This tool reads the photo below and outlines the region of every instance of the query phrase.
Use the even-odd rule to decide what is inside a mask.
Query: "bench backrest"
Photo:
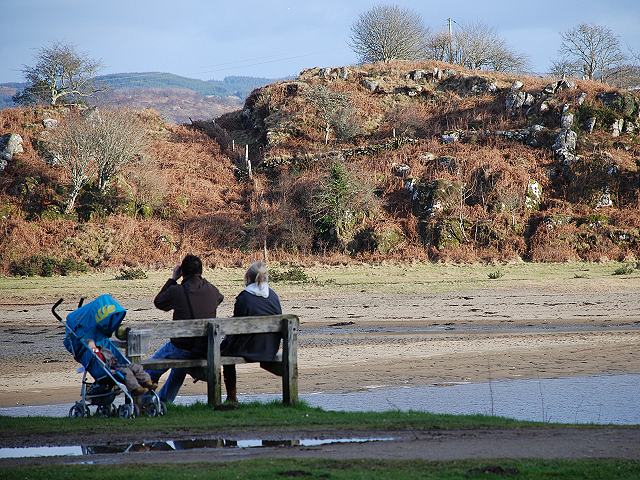
[[[138,323],[129,329],[127,341],[127,356],[132,357],[138,357],[146,352],[152,338],[172,338],[206,336],[209,323],[216,326],[219,333],[225,335],[259,333],[281,333],[285,335],[288,328],[288,324],[293,322],[297,328],[299,321],[296,315],[284,315],[203,319],[173,320]]]

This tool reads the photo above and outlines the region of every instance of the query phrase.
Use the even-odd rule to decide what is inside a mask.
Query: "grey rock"
[[[513,82],[511,86],[511,91],[513,92],[521,90],[524,85],[524,83],[518,80],[517,80]]]
[[[562,129],[569,129],[573,126],[574,120],[574,114],[569,112],[565,112],[561,117],[560,125]]]
[[[411,169],[409,165],[400,163],[393,163],[392,166],[392,173],[396,176],[404,178],[408,175]]]
[[[612,128],[611,133],[613,137],[618,137],[623,131],[624,123],[624,119],[621,118],[614,121],[611,130]]]
[[[596,122],[596,117],[589,117],[584,123],[584,130],[588,132],[588,133],[592,133],[594,129]]]
[[[549,105],[547,101],[543,101],[540,105],[539,111],[540,113],[544,113],[548,111],[550,109]]]
[[[23,141],[21,136],[17,134],[10,133],[0,136],[0,159],[7,161],[11,161],[14,155],[23,152]]]
[[[596,199],[596,208],[602,208],[611,207],[614,205],[612,197],[608,186],[605,186],[602,191],[598,195]]]
[[[569,129],[561,129],[552,147],[556,159],[561,161],[563,166],[566,167],[578,159],[575,154],[575,150],[577,141],[577,134],[573,131]]]
[[[525,208],[532,210],[539,210],[542,198],[542,187],[539,182],[531,178],[528,183],[526,196],[525,197]]]
[[[374,93],[378,89],[379,83],[370,78],[366,77],[363,77],[361,81],[361,85],[363,86],[371,92]]]
[[[551,83],[544,87],[543,92],[544,94],[551,95],[567,89],[572,89],[576,88],[576,84],[569,80],[563,79],[556,82]]]
[[[634,133],[637,129],[638,128],[636,124],[632,122],[628,121],[626,121],[624,127],[624,132],[627,133]]]
[[[442,143],[447,144],[449,144],[457,142],[460,140],[460,133],[458,132],[449,132],[442,135],[441,134],[441,139]]]
[[[415,70],[410,72],[406,75],[406,79],[407,78],[414,81],[419,81],[428,77],[429,73],[425,70]]]
[[[47,129],[50,129],[55,128],[59,125],[59,121],[55,119],[51,118],[44,118],[42,121],[43,126]]]
[[[583,104],[587,97],[587,93],[585,92],[581,92],[578,96],[576,100],[576,101],[579,106]]]
[[[435,160],[436,156],[436,155],[430,152],[428,152],[421,154],[419,157],[419,159],[423,164]]]
[[[522,91],[512,91],[507,95],[506,102],[506,108],[511,114],[515,114],[518,110],[524,107],[529,107],[536,101],[532,94]]]

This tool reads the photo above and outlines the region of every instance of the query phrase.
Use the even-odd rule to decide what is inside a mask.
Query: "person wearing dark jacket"
[[[202,263],[199,257],[192,255],[187,255],[179,266],[175,267],[171,277],[165,284],[154,300],[154,305],[164,311],[173,310],[173,320],[212,318],[216,317],[218,305],[222,302],[223,296],[218,289],[202,277]],[[206,358],[206,337],[185,337],[183,338],[173,338],[153,354],[152,359],[181,359]],[[188,370],[183,368],[176,368],[171,370],[167,380],[158,394],[162,401],[172,403],[175,399],[184,380]],[[148,371],[153,381],[157,382],[161,375],[165,373],[167,369],[156,369]],[[178,285],[177,280],[182,276],[182,282]]]
[[[234,317],[281,315],[282,311],[278,295],[268,286],[268,271],[266,265],[261,262],[254,262],[249,267],[245,275],[245,288],[236,298],[234,309]],[[233,356],[240,356],[252,361],[272,361],[277,353],[279,348],[281,337],[280,333],[261,333],[257,334],[244,334],[227,336],[221,346],[222,355]],[[227,395],[226,403],[237,404],[237,379],[235,365],[223,365],[223,374]]]

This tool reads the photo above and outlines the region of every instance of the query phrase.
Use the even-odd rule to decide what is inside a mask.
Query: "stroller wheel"
[[[90,411],[88,406],[82,402],[76,402],[71,408],[68,415],[70,418],[74,418],[89,417],[90,415]]]
[[[102,405],[98,407],[95,415],[101,417],[105,418],[109,418],[112,414],[113,410],[113,406],[111,405]]]
[[[120,418],[124,418],[126,419],[135,417],[135,413],[134,406],[131,404],[123,404],[118,407],[118,415]]]
[[[144,414],[148,417],[155,417],[159,415],[160,415],[160,410],[157,405],[156,402],[152,401],[150,402],[149,402],[143,406],[143,410]]]

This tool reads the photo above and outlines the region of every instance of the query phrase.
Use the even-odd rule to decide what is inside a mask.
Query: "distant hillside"
[[[201,95],[206,96],[212,95],[221,97],[234,96],[244,99],[256,88],[269,84],[273,79],[251,77],[233,76],[226,77],[222,80],[211,80],[205,81],[181,76],[169,73],[155,72],[147,72],[143,73],[120,73],[101,76],[96,78],[98,82],[102,83],[113,89],[152,88],[178,88],[191,90]]]
[[[181,123],[193,119],[209,119],[238,108],[243,100],[256,88],[269,84],[274,80],[264,78],[233,76],[226,77],[222,80],[200,80],[162,72],[146,72],[144,73],[121,73],[99,76],[96,81],[108,87],[108,92],[97,98],[97,103],[101,105],[114,105],[135,108],[150,108],[158,110],[168,120],[175,123]],[[0,84],[0,109],[14,106],[11,97],[27,85],[23,83],[11,82]]]

